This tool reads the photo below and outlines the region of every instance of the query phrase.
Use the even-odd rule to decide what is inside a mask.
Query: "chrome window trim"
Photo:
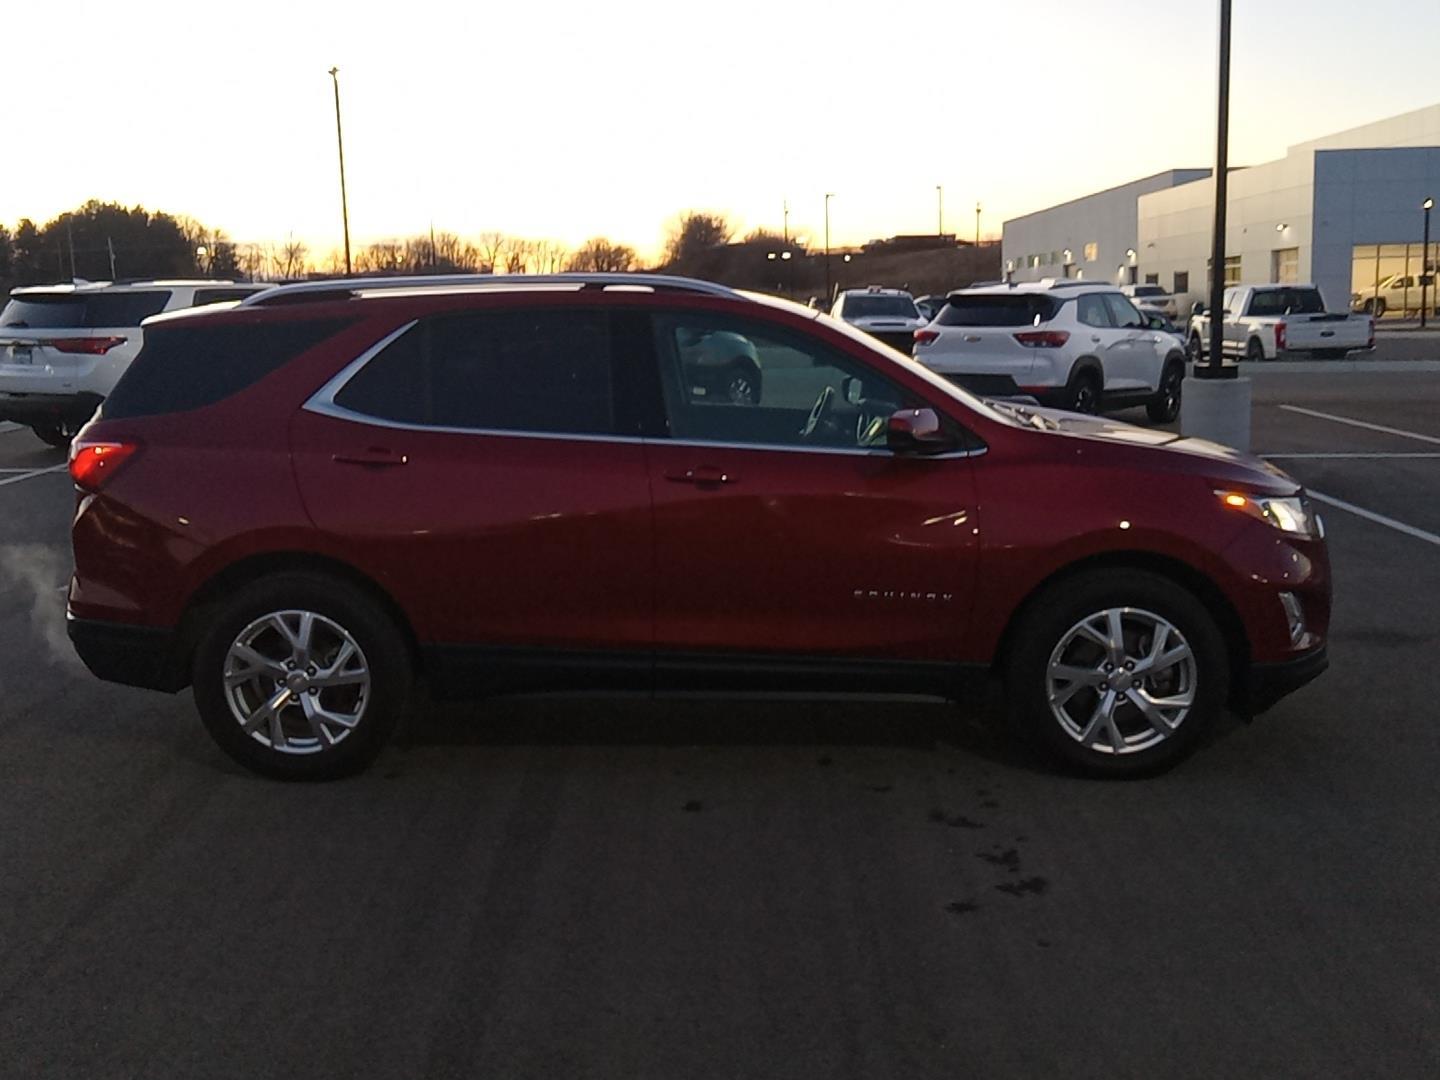
[[[389,333],[347,364],[312,395],[302,406],[303,411],[340,420],[393,430],[430,433],[611,443],[631,445],[648,444],[697,448],[854,456],[914,457],[926,460],[949,460],[983,455],[988,447],[929,455],[898,455],[886,448],[860,448],[824,447],[629,436],[614,434],[599,435],[586,433],[540,432],[512,429],[472,428],[421,424],[387,419],[355,411],[338,405],[334,399],[355,375],[382,351],[416,326],[420,320],[412,319]]]

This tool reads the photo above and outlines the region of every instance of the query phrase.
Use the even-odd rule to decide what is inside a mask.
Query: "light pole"
[[[937,237],[943,237],[943,187],[940,185],[936,185],[937,199]]]
[[[824,208],[825,254],[826,304],[830,304],[832,287],[831,276],[829,204],[835,193],[826,193],[824,197]]]
[[[980,229],[981,213],[982,209],[981,205],[978,201],[975,208],[976,218],[975,245],[978,247],[980,243]]]
[[[783,201],[783,219],[782,234],[786,250],[789,246],[788,223],[789,211],[788,200]]]
[[[1429,253],[1430,243],[1430,215],[1434,205],[1434,197],[1427,197],[1422,204],[1424,219],[1422,251],[1421,287],[1420,325],[1423,330],[1427,325],[1427,294],[1431,276]]]
[[[1225,264],[1228,188],[1228,129],[1232,0],[1220,0],[1218,63],[1216,158],[1214,174],[1214,222],[1211,248],[1209,302],[1209,355],[1205,363],[1196,362],[1193,381],[1187,381],[1181,405],[1181,432],[1248,452],[1251,438],[1252,388],[1249,378],[1240,378],[1238,365],[1225,366],[1223,355]]]
[[[345,267],[347,277],[352,271],[350,240],[348,226],[348,206],[346,191],[340,104],[338,85],[338,67],[332,67],[329,71],[334,87],[334,92],[337,134],[337,144],[339,159],[339,169],[342,204],[342,217],[344,233]]]

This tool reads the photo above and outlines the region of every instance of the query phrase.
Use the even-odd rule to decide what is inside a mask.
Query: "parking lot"
[[[1440,373],[1356,365],[1333,373],[1274,366],[1255,375],[1254,447],[1310,486],[1325,515],[1337,583],[1330,672],[1251,724],[1231,720],[1193,759],[1159,779],[1107,784],[1055,774],[989,731],[971,710],[923,702],[664,701],[534,698],[423,710],[368,774],[329,786],[259,781],[230,763],[203,732],[186,694],[171,698],[97,682],[71,656],[62,625],[72,495],[62,456],[20,429],[0,433],[0,1076],[985,1077],[1435,1076],[1440,1070],[1440,796],[1440,705],[1427,677],[1440,659]]]

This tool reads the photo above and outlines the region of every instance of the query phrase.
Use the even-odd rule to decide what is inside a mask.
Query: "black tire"
[[[1373,301],[1373,314],[1376,319],[1382,318],[1386,314],[1387,308],[1387,303],[1385,299],[1380,298]]]
[[[1252,362],[1263,362],[1267,360],[1262,343],[1256,338],[1251,338],[1248,343],[1246,351],[1246,360]]]
[[[1156,395],[1146,405],[1147,416],[1152,423],[1172,423],[1180,414],[1185,373],[1185,363],[1182,357],[1175,355],[1167,360]]]
[[[1098,413],[1101,407],[1102,385],[1099,375],[1091,368],[1084,368],[1073,374],[1067,387],[1065,401],[1065,408],[1074,412],[1093,415]]]
[[[761,378],[759,370],[753,362],[743,358],[734,360],[723,370],[721,378],[721,392],[724,398],[732,404],[747,405],[759,405],[761,396]]]
[[[1203,361],[1204,357],[1204,347],[1200,335],[1197,333],[1191,335],[1187,342],[1187,356],[1192,363],[1199,363]]]
[[[195,651],[192,674],[194,700],[204,725],[218,745],[233,759],[260,775],[287,780],[329,780],[360,772],[373,760],[390,737],[407,706],[413,677],[409,653],[402,635],[388,614],[361,589],[325,575],[288,571],[267,577],[241,588],[207,613],[204,630]],[[293,707],[307,693],[324,705],[329,694],[348,689],[306,691],[303,687],[282,709],[282,736],[291,752],[273,748],[268,730],[261,732],[266,742],[246,732],[231,705],[225,677],[227,657],[238,637],[269,613],[311,611],[350,636],[369,675],[369,685],[349,691],[356,722],[351,730],[331,729],[331,743],[309,753],[302,750],[307,742],[319,742],[324,733],[306,734],[300,710]],[[269,682],[270,674],[257,681]]]
[[[1169,768],[1191,753],[1222,714],[1228,694],[1230,674],[1224,639],[1209,612],[1195,596],[1169,579],[1145,570],[1111,569],[1088,572],[1056,582],[1026,605],[1009,639],[1014,643],[1005,661],[1008,721],[1012,731],[1048,756],[1091,775],[1118,778],[1145,776]],[[1168,735],[1146,722],[1128,696],[1115,707],[1115,729],[1126,752],[1103,751],[1081,742],[1081,733],[1070,732],[1050,704],[1050,661],[1075,627],[1089,616],[1120,608],[1129,609],[1137,621],[1148,612],[1168,622],[1190,647],[1194,668],[1187,673],[1170,669],[1174,677],[1188,676],[1193,701]],[[1069,717],[1069,709],[1084,717],[1102,704],[1101,690],[1088,684],[1056,708]],[[1131,680],[1122,668],[1114,675],[1100,675],[1105,652],[1081,636],[1066,648],[1091,647],[1101,655],[1094,677]],[[1149,650],[1145,640],[1126,637],[1126,653],[1133,646],[1140,655]],[[1142,686],[1138,692],[1150,693],[1152,688]],[[1147,746],[1146,737],[1159,740]]]
[[[52,424],[31,425],[31,430],[42,441],[53,448],[62,449],[69,449],[79,426],[63,422],[57,422]]]

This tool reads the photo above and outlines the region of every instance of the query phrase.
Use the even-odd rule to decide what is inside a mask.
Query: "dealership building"
[[[1428,260],[1422,250],[1426,198],[1440,198],[1440,105],[1433,106],[1293,146],[1280,160],[1230,171],[1224,279],[1226,283],[1315,282],[1333,311],[1353,307],[1393,316],[1419,313],[1421,273],[1434,270],[1440,243],[1440,216],[1434,222]],[[1001,265],[1014,282],[1066,277],[1121,283],[1154,283],[1182,298],[1182,311],[1207,294],[1215,190],[1211,169],[1175,169],[1004,222]]]

